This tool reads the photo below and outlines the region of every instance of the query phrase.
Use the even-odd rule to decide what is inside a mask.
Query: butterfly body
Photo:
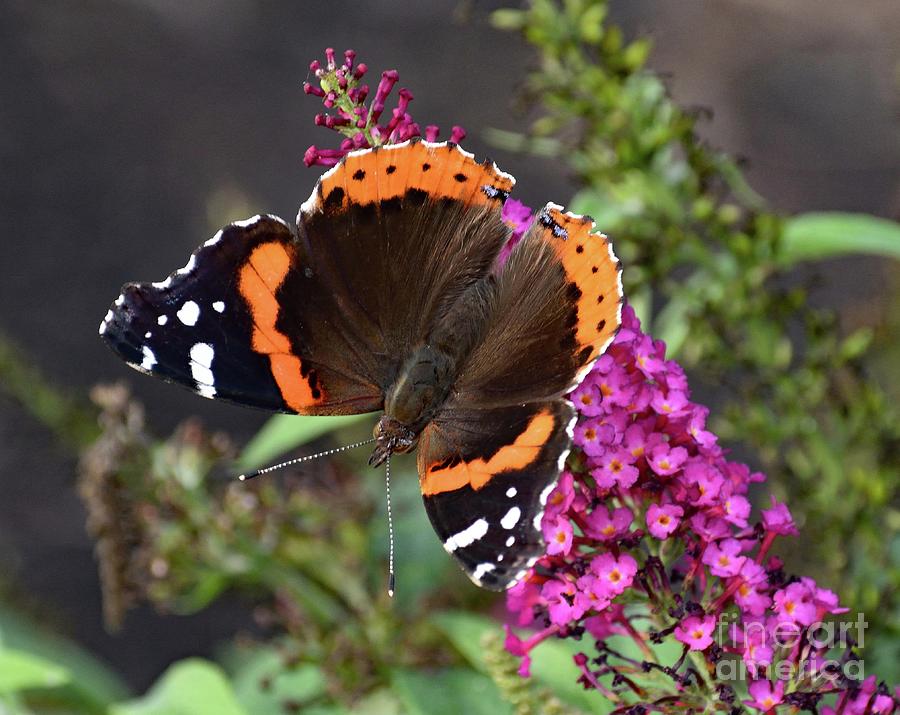
[[[620,322],[621,287],[618,264],[604,236],[591,233],[592,222],[548,204],[502,266],[497,259],[510,234],[500,212],[514,180],[490,163],[479,164],[453,144],[410,143],[352,153],[321,177],[293,227],[276,217],[262,216],[230,225],[197,250],[186,266],[159,284],[127,284],[100,326],[103,339],[133,367],[188,387],[203,395],[276,411],[313,415],[384,411],[373,431],[377,442],[369,463],[377,466],[392,453],[416,450],[422,496],[438,537],[477,584],[498,590],[513,584],[544,549],[539,523],[544,504],[569,451],[574,411],[563,397],[611,340]]]

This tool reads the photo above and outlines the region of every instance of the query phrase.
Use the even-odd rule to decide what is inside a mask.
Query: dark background
[[[522,129],[526,121],[513,110],[516,89],[535,57],[519,37],[489,29],[486,14],[500,3],[462,2],[330,2],[175,0],[64,1],[0,0],[0,329],[14,339],[52,380],[81,393],[98,381],[126,378],[147,406],[151,426],[162,435],[191,413],[244,441],[261,425],[265,415],[203,400],[129,371],[96,338],[98,323],[125,280],[158,280],[184,263],[190,251],[229,220],[268,211],[293,219],[319,173],[302,165],[302,153],[311,142],[329,146],[336,138],[311,122],[320,105],[300,90],[310,62],[327,46],[355,48],[376,79],[381,69],[396,68],[416,97],[411,110],[420,123],[463,124],[470,133],[465,145],[481,157],[488,153],[519,180],[515,196],[533,205],[569,199],[574,188],[561,164],[492,150],[483,140],[484,128]],[[749,159],[748,178],[756,189],[784,212],[840,208],[896,218],[900,207],[900,147],[896,124],[900,58],[900,4],[893,0],[717,0],[618,0],[611,14],[629,33],[650,32],[657,46],[650,65],[664,74],[680,103],[713,108],[715,117],[701,127],[709,142]],[[74,486],[74,458],[13,402],[0,396],[0,586],[62,633],[70,635],[115,665],[136,688],[143,689],[171,660],[205,652],[248,621],[244,604],[231,601],[192,618],[159,617],[145,609],[129,615],[121,634],[103,633],[97,575]],[[896,301],[890,265],[873,258],[850,258],[825,265],[816,301],[841,309],[845,321],[879,324]]]

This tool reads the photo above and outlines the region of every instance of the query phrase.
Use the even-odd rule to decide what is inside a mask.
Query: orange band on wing
[[[407,144],[350,152],[334,170],[324,174],[320,180],[318,193],[326,199],[338,188],[343,207],[350,202],[360,205],[403,197],[409,188],[423,191],[433,199],[455,199],[466,205],[490,205],[496,201],[496,191],[508,195],[514,184],[514,178],[500,171],[492,162],[478,163],[454,144],[412,141]],[[485,193],[485,186],[493,190],[494,194]]]
[[[459,489],[467,485],[476,490],[482,488],[498,473],[510,470],[521,470],[535,462],[541,451],[553,434],[556,424],[552,414],[548,412],[541,412],[532,417],[524,431],[518,436],[513,444],[503,447],[487,460],[479,458],[468,462],[463,461],[453,467],[443,468],[429,468],[421,480],[421,490],[424,496],[429,496]]]
[[[300,413],[325,399],[320,384],[314,389],[303,375],[301,359],[291,353],[290,340],[276,328],[279,311],[276,295],[291,266],[291,257],[286,247],[280,243],[273,242],[262,244],[254,249],[240,271],[238,283],[239,292],[246,302],[253,317],[252,347],[254,351],[268,355],[273,376],[287,406]]]

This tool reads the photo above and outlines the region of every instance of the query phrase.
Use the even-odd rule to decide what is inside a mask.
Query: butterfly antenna
[[[271,466],[259,469],[254,471],[239,475],[238,479],[242,482],[276,470],[293,465],[332,455],[349,450],[375,442],[375,438],[370,438],[359,442],[327,450],[314,454],[293,459]]]
[[[389,532],[389,572],[388,595],[394,597],[395,578],[394,563],[394,539],[391,502],[390,485],[390,453],[386,461],[386,496],[387,512]]]

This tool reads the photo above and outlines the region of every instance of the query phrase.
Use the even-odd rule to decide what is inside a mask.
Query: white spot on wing
[[[180,321],[187,326],[195,326],[200,314],[200,309],[198,304],[193,301],[186,301],[176,314]]]
[[[198,393],[205,397],[213,397],[216,393],[214,385],[214,376],[211,368],[215,353],[212,345],[208,343],[196,343],[191,347],[189,355],[191,362],[190,366],[192,376],[197,384],[197,389]]]
[[[101,322],[99,328],[99,334],[102,335],[104,334],[107,328],[108,324],[113,318],[113,311],[109,310],[104,318]]]
[[[508,173],[501,170],[497,165],[497,164],[492,162],[493,169],[499,176],[511,182],[511,185],[514,186],[516,182],[515,177]]]
[[[406,147],[410,145],[410,140],[406,140],[396,144],[391,144],[384,145],[380,148],[385,151],[401,149]]]
[[[513,528],[518,522],[521,516],[521,510],[518,506],[514,506],[501,518],[500,523],[503,528],[509,530]]]
[[[220,229],[214,236],[206,241],[203,245],[205,247],[210,247],[215,245],[221,240],[223,233]]]
[[[480,585],[480,582],[484,575],[494,570],[496,565],[492,563],[481,563],[476,567],[471,576],[473,581]]]
[[[168,276],[164,281],[152,283],[152,286],[158,289],[166,289],[170,287],[172,282],[172,276]]]
[[[464,548],[484,537],[488,530],[488,523],[484,518],[480,518],[462,531],[449,537],[444,543],[444,549],[451,553],[458,548]]]
[[[145,370],[152,370],[153,366],[158,363],[154,353],[148,346],[144,345],[142,348],[143,359],[140,365],[141,368]]]
[[[514,487],[510,487],[506,492],[506,497],[511,498],[515,497],[517,493],[517,489]]]
[[[161,315],[157,317],[157,321],[158,325],[162,326],[166,324],[169,318],[165,315]]]
[[[511,547],[515,542],[515,537],[513,536],[509,536],[506,541],[505,543],[506,547]]]
[[[259,222],[262,217],[261,215],[255,215],[255,216],[242,220],[232,222],[232,225],[244,228],[247,228]]]
[[[188,274],[193,271],[196,265],[196,257],[192,254],[189,259],[185,266],[180,269],[178,269],[177,274],[180,275],[184,275]]]
[[[556,486],[556,482],[552,482],[545,487],[542,491],[539,496],[539,502],[542,507],[545,506],[550,494]]]
[[[223,313],[225,309],[225,305],[223,301],[216,301],[211,304],[214,310],[219,313]]]
[[[144,335],[144,338],[147,339],[151,338],[152,335],[150,331],[146,331]]]
[[[540,532],[541,530],[541,524],[544,513],[545,512],[541,511],[534,516],[533,523],[534,529]]]

